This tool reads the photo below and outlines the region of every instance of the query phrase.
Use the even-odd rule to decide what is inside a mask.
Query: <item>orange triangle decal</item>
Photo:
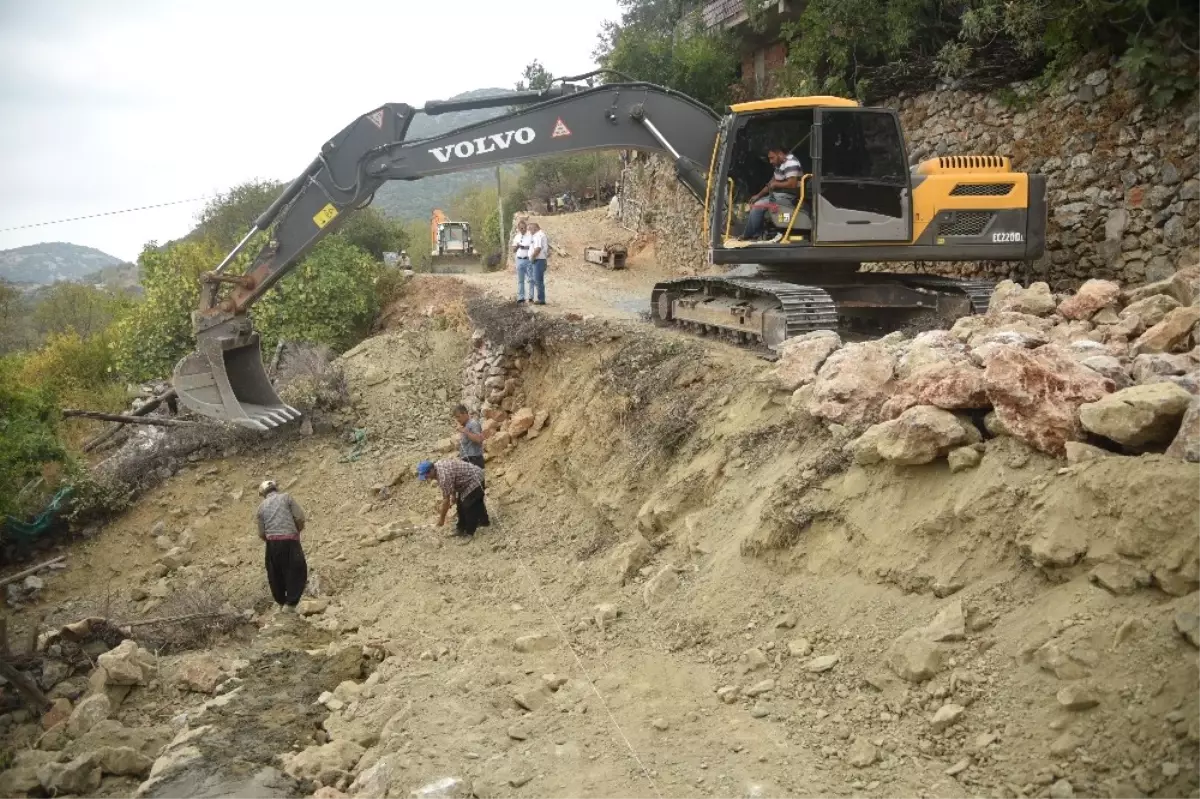
[[[571,132],[564,123],[561,118],[558,118],[552,134],[552,138],[566,136],[570,136]]]

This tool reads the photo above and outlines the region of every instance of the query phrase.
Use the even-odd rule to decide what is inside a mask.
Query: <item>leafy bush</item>
[[[48,469],[62,467],[68,460],[67,453],[57,435],[59,413],[54,394],[44,386],[26,383],[21,375],[21,363],[15,358],[0,359],[0,515],[21,513],[30,509],[35,498],[20,494],[26,484],[40,476]]]
[[[28,385],[39,385],[51,390],[63,401],[74,401],[87,398],[89,394],[114,383],[114,357],[108,336],[102,334],[85,339],[73,330],[64,333],[52,335],[43,347],[21,359],[21,379]]]
[[[993,86],[1043,73],[1051,77],[1093,51],[1122,56],[1121,65],[1144,86],[1155,105],[1165,106],[1195,90],[1195,51],[1188,46],[1200,33],[1200,16],[1195,5],[1165,0],[970,0],[951,6],[932,0],[811,0],[798,19],[783,26],[783,38],[788,46],[788,63],[777,77],[779,92],[797,94],[840,94],[871,100],[903,89],[928,90],[937,77],[972,78],[978,85]]]
[[[385,252],[399,252],[410,247],[409,233],[402,222],[388,218],[374,208],[365,208],[353,213],[337,234],[351,244],[365,251],[375,258],[381,260]]]
[[[198,226],[189,239],[206,238],[223,251],[222,256],[236,245],[252,227],[255,220],[282,192],[284,184],[278,181],[264,180],[253,180],[237,186],[211,200],[200,213],[197,220]]]
[[[148,243],[139,258],[144,296],[128,315],[117,324],[115,348],[117,368],[123,376],[139,381],[160,378],[170,373],[175,363],[194,347],[191,313],[198,305],[201,274],[214,268],[228,251],[220,243],[210,239],[177,242],[160,249],[154,242]],[[242,271],[250,256],[243,253],[231,272]]]
[[[42,335],[48,336],[70,330],[85,338],[104,333],[112,324],[132,307],[132,298],[92,286],[60,280],[38,294],[33,314],[35,326]]]
[[[738,76],[739,62],[738,50],[728,33],[703,31],[695,22],[683,19],[687,15],[681,13],[673,22],[666,19],[639,20],[627,18],[626,24],[605,30],[595,54],[604,67],[621,72],[633,78],[663,85],[682,92],[715,108],[722,108],[731,100],[730,88]]]
[[[381,310],[386,308],[403,296],[408,279],[400,268],[383,267],[375,282],[375,290],[378,306]]]
[[[344,239],[335,236],[322,241],[303,262],[250,310],[256,327],[262,335],[264,347],[269,351],[279,340],[312,342],[329,346],[338,351],[351,347],[368,333],[379,308],[375,282],[382,270],[382,265]]]

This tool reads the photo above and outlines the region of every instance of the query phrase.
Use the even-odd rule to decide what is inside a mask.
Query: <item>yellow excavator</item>
[[[860,270],[863,263],[953,261],[1033,261],[1045,251],[1047,197],[1045,176],[1013,171],[1008,158],[991,155],[942,156],[910,167],[898,113],[836,97],[790,97],[736,104],[724,115],[676,91],[616,75],[616,81],[592,87],[580,84],[600,72],[562,79],[549,89],[492,97],[428,103],[420,110],[429,115],[486,107],[513,107],[504,115],[429,138],[406,138],[416,108],[391,102],[361,116],[327,141],[317,156],[256,221],[251,231],[213,271],[203,275],[200,308],[192,314],[198,349],[177,363],[172,381],[184,405],[199,414],[262,430],[298,418],[298,412],[280,401],[267,376],[247,310],[354,211],[366,205],[385,180],[406,181],[544,156],[604,149],[650,151],[672,159],[677,177],[704,206],[695,234],[705,242],[711,264],[732,268],[724,274],[667,280],[653,287],[649,311],[654,322],[728,337],[746,346],[771,348],[802,332],[852,325],[892,327],[932,316],[946,324],[961,316],[985,311],[992,284],[927,275]],[[745,236],[746,203],[770,180],[780,149],[797,160],[802,173],[792,195],[768,209],[762,234]],[[224,272],[258,232],[270,230],[270,237],[244,275]]]
[[[437,273],[467,272],[469,267],[478,267],[481,261],[475,251],[469,223],[451,221],[441,209],[434,209],[431,219],[431,271]]]

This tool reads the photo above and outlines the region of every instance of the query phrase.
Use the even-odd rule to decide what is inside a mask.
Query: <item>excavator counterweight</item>
[[[657,153],[674,163],[676,177],[704,207],[696,233],[708,249],[710,264],[734,267],[728,274],[663,281],[653,288],[650,314],[657,324],[728,336],[745,345],[772,348],[797,333],[846,325],[881,327],[949,321],[985,310],[989,284],[918,274],[861,271],[862,263],[961,261],[1032,261],[1044,254],[1047,211],[1046,177],[1013,170],[1007,158],[995,156],[947,156],[910,167],[898,113],[835,97],[778,98],[733,105],[725,116],[671,89],[634,81],[580,86],[589,75],[565,79],[548,90],[426,105],[422,111],[394,102],[362,115],[327,142],[316,157],[257,220],[243,241],[203,280],[200,308],[192,315],[198,350],[180,361],[173,376],[182,403],[195,412],[259,430],[297,419],[300,414],[279,399],[263,367],[258,336],[251,328],[247,310],[389,180],[412,180],[545,156],[609,149]],[[508,107],[501,116],[424,139],[407,138],[414,114],[434,115],[467,108]],[[468,257],[478,263],[468,226],[436,211],[431,221],[431,261]],[[227,276],[223,271],[259,232],[270,230],[269,238],[245,275]]]

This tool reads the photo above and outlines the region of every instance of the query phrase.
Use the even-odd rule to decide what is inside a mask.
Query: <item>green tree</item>
[[[397,252],[408,249],[411,245],[409,234],[402,222],[388,218],[376,209],[368,207],[353,213],[337,234],[346,241],[368,253],[378,260],[382,260],[384,252]]]
[[[535,90],[540,91],[549,88],[553,82],[553,75],[535,58],[531,63],[524,68],[521,79],[514,85],[517,91]]]
[[[33,312],[33,322],[42,337],[73,331],[86,340],[107,330],[113,322],[132,306],[132,301],[124,296],[83,284],[61,281],[52,285],[39,296]]]
[[[27,313],[20,290],[6,281],[0,278],[0,355],[15,351],[26,345]]]
[[[369,331],[379,309],[374,286],[382,265],[361,249],[336,236],[325,240],[291,273],[253,307],[252,315],[266,351],[273,349],[278,340],[303,341],[327,345],[339,352],[360,341]]]
[[[160,248],[153,241],[147,244],[138,259],[144,292],[142,300],[116,326],[116,365],[121,374],[133,380],[148,380],[168,375],[177,360],[192,349],[194,342],[190,314],[198,305],[201,274],[212,269],[228,250],[212,239],[202,238],[194,241],[182,241]],[[242,271],[251,257],[249,253],[242,253],[231,272]]]
[[[41,475],[48,466],[66,464],[67,453],[57,434],[58,406],[52,392],[41,386],[31,386],[22,380],[20,360],[0,357],[0,522],[4,515],[23,513],[33,506],[32,498],[20,493],[28,483]]]
[[[601,34],[594,55],[603,67],[620,72],[634,79],[652,82],[680,91],[715,108],[722,108],[729,102],[733,85],[738,75],[739,59],[734,40],[725,31],[704,31],[698,15],[702,3],[691,0],[621,0],[622,18],[619,23],[607,23]]]
[[[211,200],[197,217],[198,226],[189,238],[203,237],[212,241],[227,252],[235,246],[253,226],[255,220],[282,192],[285,184],[275,181],[256,179],[239,185]]]

